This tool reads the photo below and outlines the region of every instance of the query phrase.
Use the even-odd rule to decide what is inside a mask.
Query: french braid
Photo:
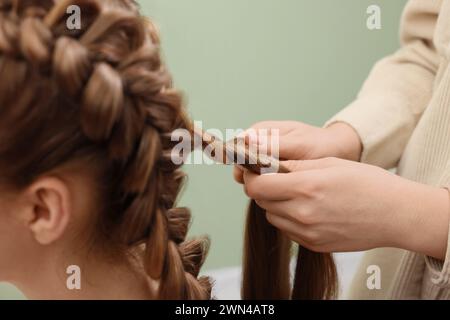
[[[15,128],[5,135],[16,142],[15,146],[4,142],[0,143],[0,158],[17,163],[8,174],[12,180],[25,185],[43,173],[87,153],[102,154],[109,176],[109,212],[104,214],[102,225],[111,240],[127,248],[142,248],[143,265],[149,277],[159,282],[158,299],[210,299],[211,285],[207,278],[197,279],[209,247],[208,239],[185,240],[191,218],[187,208],[176,208],[177,198],[183,185],[184,173],[171,161],[170,154],[174,144],[169,137],[174,130],[190,126],[183,107],[182,97],[172,86],[171,76],[161,60],[158,35],[151,22],[140,16],[135,1],[119,0],[34,1],[16,0],[0,0],[0,123],[15,122]],[[83,11],[82,30],[68,30],[65,26],[68,5],[78,5]],[[18,147],[31,144],[28,159],[17,160]]]

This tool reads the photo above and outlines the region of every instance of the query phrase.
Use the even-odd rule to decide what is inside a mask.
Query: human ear
[[[51,177],[43,177],[32,184],[27,190],[28,207],[27,224],[35,240],[42,245],[48,245],[61,238],[70,220],[71,212],[70,193],[67,184],[59,178]]]

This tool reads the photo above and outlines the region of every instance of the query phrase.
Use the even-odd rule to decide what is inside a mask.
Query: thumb
[[[309,160],[295,160],[281,161],[280,164],[292,172],[302,171],[315,170],[327,168],[332,167],[345,165],[347,161],[341,159],[335,158],[321,158],[323,159]]]
[[[233,174],[234,178],[237,183],[242,184],[244,183],[244,181],[243,174],[244,176],[244,171],[241,167],[237,166],[234,166],[233,170]]]

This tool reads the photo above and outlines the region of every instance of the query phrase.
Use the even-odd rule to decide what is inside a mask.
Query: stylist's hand
[[[249,197],[256,200],[259,206],[267,210],[267,220],[296,242],[314,251],[321,252],[336,252],[365,250],[377,247],[396,247],[426,254],[441,259],[445,254],[449,222],[447,190],[432,187],[409,181],[377,167],[335,158],[326,158],[321,160],[288,161],[284,163],[293,172],[288,174],[257,175],[245,170],[243,178],[246,192]]]
[[[344,123],[337,123],[332,125],[327,128],[320,128],[299,122],[289,121],[269,121],[255,124],[250,128],[253,133],[257,133],[255,137],[250,137],[252,143],[263,145],[268,141],[261,141],[264,136],[264,130],[269,131],[275,129],[279,130],[279,155],[280,159],[291,160],[298,160],[317,159],[327,157],[335,157],[357,161],[360,159],[362,148],[360,140],[354,129]],[[235,180],[242,184],[243,172],[239,167],[235,167],[234,172]],[[258,135],[262,132],[261,136]]]

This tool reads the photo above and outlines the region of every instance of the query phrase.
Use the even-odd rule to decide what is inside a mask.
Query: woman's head
[[[158,37],[151,23],[139,15],[136,4],[130,0],[27,1],[23,0],[0,0],[0,280],[13,280],[21,270],[20,262],[31,263],[49,252],[79,249],[80,245],[116,255],[140,252],[145,269],[150,278],[159,282],[159,298],[210,298],[210,285],[206,280],[196,281],[207,247],[203,241],[185,241],[190,215],[186,209],[174,208],[184,177],[178,166],[172,163],[170,154],[175,142],[171,142],[171,133],[176,129],[190,127],[184,111],[180,94],[172,88],[171,77],[160,58]],[[81,10],[81,29],[71,30],[67,28],[67,7],[77,4]]]

